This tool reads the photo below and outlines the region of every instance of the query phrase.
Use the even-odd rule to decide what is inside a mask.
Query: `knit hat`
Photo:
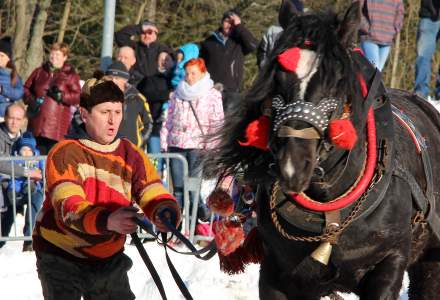
[[[124,94],[120,89],[114,82],[105,80],[99,80],[99,81],[95,78],[86,81],[82,89],[80,99],[80,106],[90,111],[93,107],[99,104],[107,102],[124,102]]]
[[[155,23],[148,20],[144,20],[141,24],[143,26],[151,26],[156,28],[157,30],[157,25]]]
[[[115,61],[109,66],[105,73],[105,75],[109,75],[123,78],[128,80],[130,77],[130,75],[127,69],[123,63],[119,61]]]
[[[1,39],[0,40],[0,52],[2,52],[6,54],[11,60],[12,58],[12,53],[11,38],[9,37],[5,37]]]
[[[33,152],[35,155],[36,149],[36,141],[34,137],[31,132],[25,132],[16,142],[16,146],[15,148],[18,153],[22,147],[26,146],[30,148]]]

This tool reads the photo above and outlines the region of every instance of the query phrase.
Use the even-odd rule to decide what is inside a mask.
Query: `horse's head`
[[[292,17],[288,26],[278,41],[272,55],[272,64],[265,69],[266,74],[271,74],[273,83],[267,98],[272,100],[272,127],[270,148],[274,155],[278,168],[281,186],[285,192],[301,192],[307,189],[319,165],[320,155],[328,150],[328,142],[327,131],[330,120],[339,119],[345,114],[351,113],[350,118],[358,109],[353,101],[356,78],[356,73],[353,69],[350,53],[353,41],[357,34],[360,17],[359,4],[356,2],[350,7],[341,21],[333,14],[314,14]]]

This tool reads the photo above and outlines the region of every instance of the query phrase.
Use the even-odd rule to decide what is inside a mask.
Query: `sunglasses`
[[[159,32],[151,29],[148,29],[142,32],[142,34],[145,34],[152,35],[153,33],[157,35],[158,33]]]

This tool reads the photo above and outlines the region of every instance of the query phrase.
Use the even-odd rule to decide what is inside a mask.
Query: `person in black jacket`
[[[145,96],[149,104],[153,122],[153,126],[151,134],[147,142],[148,153],[160,153],[160,132],[167,108],[167,104],[171,90],[171,85],[170,81],[174,64],[172,57],[166,51],[159,54],[158,63],[158,69],[155,75],[146,77],[139,83],[138,88],[141,93]],[[163,166],[163,160],[157,160],[157,170],[162,172]]]
[[[223,93],[224,109],[226,110],[229,105],[238,100],[244,69],[244,56],[255,50],[258,44],[257,40],[247,28],[242,23],[239,14],[233,10],[228,10],[223,16],[220,28],[212,33],[207,39],[202,42],[199,56],[205,60],[208,71],[215,83],[221,83],[223,86]]]
[[[146,76],[151,76],[155,74],[157,70],[157,61],[159,53],[164,52],[172,53],[169,47],[158,42],[158,34],[159,32],[157,26],[153,23],[149,21],[145,21],[140,24],[126,26],[114,34],[116,43],[120,47],[129,46],[135,50],[136,62],[130,73],[137,78],[131,78],[130,81],[135,86]],[[139,36],[139,41],[132,40],[132,36]]]
[[[415,83],[414,92],[424,97],[429,97],[430,90],[431,72],[432,58],[436,50],[437,44],[437,39],[440,32],[440,1],[436,0],[421,0],[420,12],[419,13],[420,19],[418,27],[417,42],[417,53],[415,73]],[[439,68],[434,93],[435,100],[440,100],[440,70]]]

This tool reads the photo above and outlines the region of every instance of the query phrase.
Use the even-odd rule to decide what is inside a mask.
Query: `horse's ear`
[[[287,28],[292,18],[300,14],[301,13],[296,6],[292,0],[282,0],[282,2],[279,11],[278,20],[280,25],[283,29]]]
[[[351,47],[353,43],[357,38],[361,20],[361,16],[360,1],[355,1],[357,2],[353,2],[346,12],[344,18],[340,24],[338,31],[338,34],[342,45],[346,47]]]

